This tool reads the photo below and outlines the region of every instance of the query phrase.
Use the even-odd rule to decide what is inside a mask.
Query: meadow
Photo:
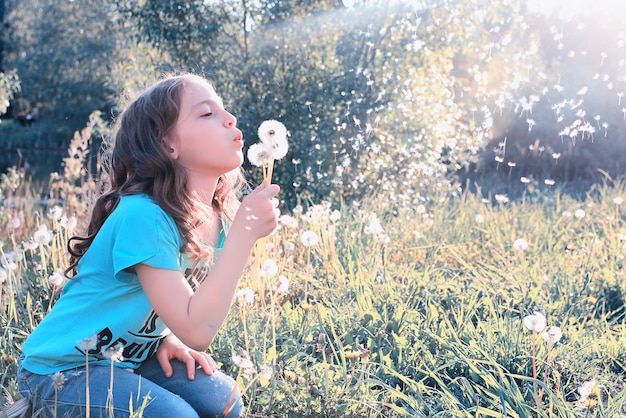
[[[624,257],[626,250],[626,183],[608,180],[577,200],[553,187],[528,187],[521,199],[513,200],[501,195],[486,199],[447,185],[427,191],[406,190],[406,196],[381,192],[360,201],[335,205],[328,202],[308,202],[281,214],[279,230],[258,245],[227,320],[210,351],[223,370],[236,377],[244,394],[248,417],[381,417],[386,416],[463,417],[626,417],[626,347]],[[48,185],[33,184],[19,168],[9,170],[0,180],[0,225],[2,229],[0,283],[0,360],[3,407],[19,397],[14,379],[22,342],[54,304],[65,279],[61,273],[67,264],[66,238],[83,230],[91,199],[101,188],[102,171],[86,169],[89,128],[74,137],[62,173],[51,175]],[[413,203],[416,192],[422,197],[420,205]]]

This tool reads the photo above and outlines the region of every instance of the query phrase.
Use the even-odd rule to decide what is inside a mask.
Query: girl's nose
[[[237,121],[236,117],[231,114],[227,112],[227,115],[225,119],[225,125],[228,127],[232,127],[236,126]]]

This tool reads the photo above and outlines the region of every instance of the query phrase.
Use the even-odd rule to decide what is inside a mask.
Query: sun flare
[[[527,4],[529,9],[536,12],[547,14],[557,13],[563,17],[571,17],[576,15],[599,12],[608,14],[617,18],[617,16],[626,18],[626,1],[622,0],[596,0],[592,1],[586,0],[527,0]]]

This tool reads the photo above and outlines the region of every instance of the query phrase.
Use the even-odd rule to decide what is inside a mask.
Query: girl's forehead
[[[213,100],[222,103],[222,99],[217,93],[211,84],[201,79],[200,80],[192,79],[187,79],[183,85],[183,92],[182,99],[183,101],[188,100],[194,101],[201,100]]]

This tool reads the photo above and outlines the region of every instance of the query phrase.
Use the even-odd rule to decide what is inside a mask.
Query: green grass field
[[[626,187],[620,183],[594,187],[583,202],[554,191],[529,191],[522,201],[494,203],[456,190],[434,193],[420,206],[377,196],[368,201],[336,207],[321,201],[282,216],[278,232],[261,242],[244,277],[231,313],[210,351],[224,370],[239,380],[250,417],[374,417],[387,416],[502,417],[626,417],[626,335],[624,257],[626,253]],[[3,406],[19,397],[14,379],[22,342],[52,306],[61,286],[59,273],[66,265],[65,240],[85,225],[89,198],[98,189],[96,181],[81,169],[80,146],[66,161],[66,171],[39,190],[17,171],[4,175],[0,185],[2,238],[0,280],[0,360]]]

